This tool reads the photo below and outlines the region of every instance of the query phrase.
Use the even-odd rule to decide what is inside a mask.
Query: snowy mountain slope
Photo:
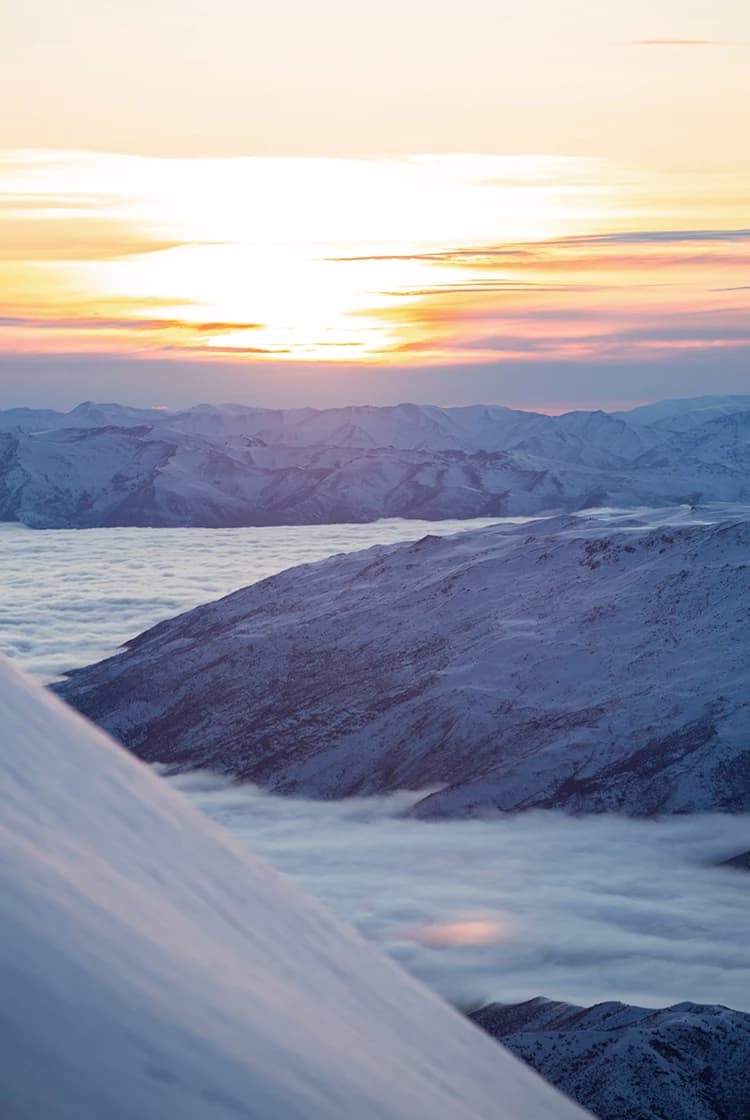
[[[318,410],[313,408],[266,410],[244,410],[235,414],[230,423],[230,430],[236,431],[241,419],[247,431],[267,443],[291,446],[317,446],[366,448],[383,447],[420,450],[480,450],[472,423],[462,423],[456,415],[460,410],[448,410],[429,405],[402,404],[395,406],[354,406]],[[190,427],[197,434],[213,436],[226,424],[220,408],[210,412],[204,409],[196,415],[193,410],[175,417],[169,425],[183,431]],[[484,423],[483,436],[490,441],[485,448],[494,449],[504,438],[507,426],[506,412],[513,427],[536,416],[498,408],[499,424]],[[489,410],[493,419],[495,410]]]
[[[64,422],[63,418],[70,415],[50,409],[38,409],[26,407],[17,407],[0,411],[0,431],[17,433],[34,432],[59,427]]]
[[[306,408],[272,409],[233,405],[201,405],[182,410],[137,409],[121,405],[84,402],[67,413],[19,408],[0,412],[0,431],[19,432],[37,432],[57,429],[148,424],[161,426],[173,431],[217,441],[250,435],[269,443],[295,446],[395,447],[401,449],[464,450],[468,451],[505,449],[530,426],[554,425],[555,420],[545,415],[496,406],[472,406],[446,409],[431,405],[361,406],[321,409]]]
[[[612,413],[613,417],[622,419],[632,426],[649,426],[658,430],[663,429],[671,431],[686,431],[701,425],[709,420],[739,412],[750,412],[750,395],[727,395],[725,396],[708,396],[661,401],[637,407],[629,410]]]
[[[0,435],[0,520],[17,520],[34,527],[89,527],[115,525],[208,526],[295,524],[368,521],[397,516],[436,519],[534,512],[559,505],[576,507],[599,495],[599,477],[593,472],[571,471],[568,479],[543,464],[503,454],[471,456],[463,452],[445,452],[263,446],[245,439],[220,446],[198,437],[169,434],[165,428],[110,428],[86,430],[68,429],[31,437]]]
[[[159,422],[170,414],[165,410],[149,408],[138,408],[112,403],[95,403],[87,400],[66,413],[48,409],[18,408],[0,411],[0,431],[29,433],[70,428],[87,428],[113,426],[129,426]]]
[[[4,464],[0,478],[0,520],[20,520],[34,527],[60,527],[107,523],[108,510],[115,510],[118,519],[126,518],[128,504],[143,506],[150,483],[175,455],[177,445],[159,438],[149,438],[151,429],[142,426],[129,428],[62,429],[37,436],[0,435],[0,464]]]
[[[719,865],[742,871],[750,871],[750,850],[748,850],[722,861]]]
[[[655,527],[636,518],[561,517],[510,528],[506,525],[341,556],[286,572],[161,624],[132,641],[121,655],[72,673],[56,690],[144,758],[185,767],[206,766],[243,776],[278,791],[328,797],[409,788],[442,787],[417,807],[425,816],[548,805],[588,811],[618,810],[630,814],[750,808],[750,648],[746,639],[750,604],[750,511],[713,521]]]
[[[542,448],[547,459],[576,462],[589,446],[598,453],[597,465],[618,465],[635,457],[653,444],[653,440],[643,428],[631,429],[622,419],[615,419],[603,412],[578,412],[556,417],[495,406],[468,406],[444,409],[432,405],[401,404],[394,406],[358,406],[321,410],[311,409],[243,412],[244,434],[253,434],[267,443],[294,446],[350,447],[434,451],[458,450],[470,453]],[[212,413],[192,411],[170,419],[169,427],[215,438],[223,422],[230,435],[238,431],[236,416],[225,421],[219,409]]]
[[[686,472],[696,475],[702,471],[715,477],[722,470],[728,471],[735,470],[750,472],[750,410],[729,412],[710,418],[700,425],[685,431],[671,433],[657,446],[646,452],[635,461],[638,468],[658,468],[670,463],[681,462]]]
[[[659,1011],[612,1002],[585,1008],[538,998],[516,1005],[492,1004],[470,1015],[473,1020],[558,1087],[591,1110],[601,1120],[727,1120],[750,1116],[750,1015],[719,1006],[701,1006],[685,1002]]]
[[[305,446],[316,445],[331,446],[392,447],[414,449],[485,451],[508,449],[533,432],[582,427],[592,417],[598,425],[609,420],[612,432],[625,425],[632,430],[632,439],[656,439],[643,429],[678,431],[736,411],[750,411],[750,396],[733,395],[667,400],[612,413],[577,411],[554,416],[497,405],[474,405],[450,407],[407,403],[390,406],[363,405],[316,409],[311,407],[278,409],[232,404],[201,404],[186,409],[140,408],[114,403],[83,402],[66,413],[49,409],[15,408],[0,411],[0,431],[33,432],[66,428],[83,428],[148,424],[210,439],[253,435],[268,443]]]
[[[270,869],[236,847],[231,838],[110,741],[4,662],[0,666],[0,699],[3,715],[1,788],[3,801],[0,972],[2,986],[0,1094],[4,1117],[26,1120],[155,1120],[188,1117],[198,1120],[410,1120],[420,1115],[447,1120],[571,1120],[584,1114]]]
[[[597,465],[620,464],[647,450],[655,441],[644,425],[630,427],[623,418],[615,418],[603,412],[574,412],[557,417],[496,406],[466,406],[446,409],[431,405],[362,406],[322,409],[269,409],[232,405],[199,405],[187,410],[138,409],[120,405],[84,402],[67,413],[28,409],[0,410],[0,431],[16,434],[35,434],[65,430],[148,425],[163,434],[199,437],[215,443],[233,442],[243,437],[290,448],[319,447],[480,452],[541,448],[548,458],[576,462],[589,444],[598,455]]]

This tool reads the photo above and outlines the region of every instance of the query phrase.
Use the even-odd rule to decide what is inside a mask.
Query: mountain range
[[[204,405],[179,412],[86,402],[67,413],[28,409],[0,411],[0,518],[39,528],[111,526],[221,526],[361,522],[396,516],[430,519],[522,515],[605,506],[694,504],[711,501],[750,501],[750,396],[666,402],[616,414],[580,411],[554,416],[494,406],[443,408],[428,405],[272,410],[233,405]]]

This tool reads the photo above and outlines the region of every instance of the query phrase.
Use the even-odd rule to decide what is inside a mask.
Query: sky
[[[277,406],[416,401],[505,403],[558,411],[567,407],[619,407],[661,397],[750,390],[750,8],[733,0],[634,0],[626,6],[603,0],[529,0],[524,6],[495,0],[367,2],[281,0],[265,7],[239,0],[70,1],[0,2],[6,9],[0,55],[0,98],[13,109],[0,119],[0,407],[28,404],[68,407],[85,398],[171,406],[226,399]]]

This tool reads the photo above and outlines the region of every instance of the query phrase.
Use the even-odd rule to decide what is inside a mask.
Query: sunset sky
[[[0,407],[24,404],[71,406],[84,397],[147,404],[187,404],[206,399],[294,405],[417,400],[448,404],[484,401],[547,408],[619,406],[665,396],[750,391],[750,6],[734,0],[630,0],[529,0],[522,5],[489,0],[381,0],[255,3],[244,0],[132,0],[128,5],[105,0],[31,0],[4,6],[0,69],[0,249]]]

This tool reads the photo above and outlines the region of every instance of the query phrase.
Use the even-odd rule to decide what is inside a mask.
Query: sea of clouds
[[[750,846],[749,818],[709,813],[643,822],[612,815],[576,818],[545,810],[476,820],[422,821],[405,816],[416,794],[333,802],[283,798],[204,772],[167,778],[202,810],[345,919],[429,985],[462,1006],[496,1000],[513,1002],[539,995],[585,1004],[615,999],[652,1007],[690,1000],[750,1010],[750,956],[747,949],[749,873],[715,865]]]
[[[418,539],[429,533],[444,535],[467,528],[499,523],[499,519],[432,522],[388,518],[374,523],[221,529],[112,528],[83,530],[32,530],[16,523],[0,523],[0,651],[20,662],[25,669],[48,682],[68,670],[113,655],[122,643],[164,619],[299,564],[376,545]],[[509,524],[525,519],[506,519]]]
[[[205,774],[169,778],[201,808],[445,996],[463,1005],[493,1000],[523,1000],[538,994],[583,1003],[615,999],[655,1006],[686,1000],[721,1003],[750,1011],[750,957],[747,952],[749,875],[714,865],[720,860],[750,849],[749,818],[704,814],[657,821],[636,821],[610,816],[577,819],[546,811],[481,820],[428,822],[407,817],[416,794],[341,802],[319,802],[279,798]],[[43,679],[114,653],[122,642],[164,618],[296,564],[355,549],[459,530],[490,521],[429,523],[392,520],[373,524],[215,530],[121,529],[37,531],[0,523],[0,648]],[[655,521],[694,516],[685,510],[654,514]]]

